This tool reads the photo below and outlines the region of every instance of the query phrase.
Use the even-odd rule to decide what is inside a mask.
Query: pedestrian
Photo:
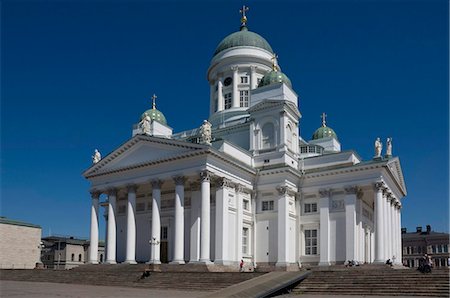
[[[244,263],[243,259],[241,259],[240,263],[239,267],[240,265],[240,272],[243,272]]]

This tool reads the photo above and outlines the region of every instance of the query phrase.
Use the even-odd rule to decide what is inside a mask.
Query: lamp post
[[[160,243],[160,241],[155,238],[157,237],[153,237],[151,238],[153,239],[149,240],[149,244],[152,245],[151,250],[151,264],[154,264],[155,262],[155,249],[156,245],[159,245]]]

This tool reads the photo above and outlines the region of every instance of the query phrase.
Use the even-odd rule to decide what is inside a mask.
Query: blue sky
[[[157,105],[176,132],[200,126],[208,116],[209,94],[206,72],[215,49],[222,38],[239,29],[239,8],[244,4],[249,6],[248,27],[266,38],[279,57],[279,64],[300,97],[299,106],[301,114],[301,136],[307,140],[320,125],[320,114],[325,111],[328,115],[328,124],[336,131],[344,150],[355,149],[364,160],[372,159],[374,139],[392,137],[394,155],[400,156],[409,195],[403,200],[402,225],[410,230],[430,223],[435,231],[448,231],[449,192],[448,11],[447,1],[437,0],[409,1],[199,1],[3,1],[1,5],[1,215],[41,225],[45,236],[49,233],[88,237],[90,212],[89,184],[80,174],[90,166],[92,152],[97,148],[105,155],[130,138],[132,125],[138,121],[140,114],[151,106],[150,96],[155,92],[158,96]]]

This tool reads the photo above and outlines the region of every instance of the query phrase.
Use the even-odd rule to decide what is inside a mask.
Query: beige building
[[[41,226],[14,220],[11,220],[4,217],[0,217],[0,269],[34,269],[39,262],[40,264],[41,242]]]
[[[42,252],[42,262],[46,268],[59,269],[70,269],[86,263],[88,257],[89,245],[89,241],[72,237],[51,236],[42,238],[43,247]],[[105,255],[104,250],[104,243],[100,242],[98,249],[98,258],[102,263]]]
[[[415,232],[407,232],[406,228],[402,228],[403,264],[409,267],[418,267],[420,258],[426,253],[432,257],[434,268],[444,267],[448,267],[449,257],[450,257],[449,250],[449,234],[445,233],[435,232],[431,230],[431,226],[427,224],[426,230],[422,230],[422,227],[417,227]]]

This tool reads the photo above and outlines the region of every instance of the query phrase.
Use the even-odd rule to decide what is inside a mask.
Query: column
[[[391,228],[390,209],[389,211],[390,205],[390,194],[389,194],[387,189],[385,189],[384,193],[383,191],[384,196],[384,200],[385,206],[384,205],[385,215],[384,225],[385,229],[384,228],[385,236],[385,241],[384,245],[385,251],[385,260],[390,259],[392,260],[392,255],[391,246],[392,242],[391,235]]]
[[[175,187],[175,223],[174,252],[174,256],[173,260],[170,264],[184,264],[184,203],[184,186],[185,178],[181,176],[177,176],[179,177],[174,177]]]
[[[374,195],[375,207],[375,259],[374,263],[380,263],[385,264],[384,245],[384,236],[385,238],[384,229],[384,224],[383,226],[384,218],[383,213],[384,209],[383,188],[383,182],[378,182],[374,184],[375,197]]]
[[[89,263],[92,264],[98,264],[98,240],[99,236],[98,225],[98,219],[99,199],[99,195],[101,195],[97,192],[91,192],[91,200],[92,198],[91,207],[91,218],[90,235],[89,258]]]
[[[117,189],[110,189],[108,192],[108,221],[107,225],[108,233],[107,253],[107,257],[106,264],[116,264],[116,221],[115,217],[116,209],[116,201]]]
[[[231,261],[228,254],[229,246],[228,236],[229,232],[228,227],[228,197],[230,190],[231,185],[231,181],[225,178],[221,178],[219,187],[216,192],[216,225],[215,229],[216,233],[215,240],[215,259],[214,263],[221,265],[230,265]]]
[[[161,264],[160,259],[160,245],[161,221],[160,217],[161,207],[161,187],[163,182],[159,180],[154,180],[151,182],[152,188],[152,222],[151,227],[152,227],[150,244],[151,246],[151,255],[149,263],[154,264]]]
[[[319,266],[330,266],[330,239],[329,212],[330,190],[320,190],[319,192],[320,198],[319,202],[320,210],[320,257]]]
[[[200,251],[200,262],[207,263],[211,263],[210,256],[210,179],[211,173],[205,170],[200,173],[201,181],[201,219],[200,242],[201,246]]]
[[[239,99],[238,84],[238,67],[236,66],[234,66],[230,68],[233,72],[233,77],[232,96],[232,107],[239,107],[240,105]]]
[[[257,81],[256,70],[257,66],[250,66],[250,89],[252,90],[256,88],[257,88]]]
[[[200,221],[201,223],[200,215],[201,199],[200,184],[197,182],[191,184],[191,210],[190,217],[191,215],[190,238],[190,263],[194,263],[199,261],[200,257]]]
[[[403,250],[401,234],[401,205],[399,201],[398,210],[397,208],[398,224],[398,240],[397,238],[398,244],[398,255],[397,257],[400,263],[402,263],[402,258]]]
[[[216,105],[215,94],[215,86],[214,82],[210,82],[210,115],[211,115],[216,111],[215,109]],[[217,106],[218,108],[218,103]]]
[[[105,241],[104,254],[103,258],[102,263],[105,263],[107,259],[107,253],[108,235],[108,228],[107,224],[108,220],[108,206],[107,204],[103,207],[105,207],[104,213],[104,217],[106,225],[105,230]]]
[[[359,228],[357,231],[356,220],[356,191],[357,191],[356,187],[346,187],[345,190],[346,194],[345,201],[345,205],[346,239],[346,260],[357,260],[356,255],[358,247],[356,245],[356,238],[360,237],[360,233]]]
[[[135,256],[136,254],[136,218],[135,220],[136,214],[136,193],[137,185],[130,185],[126,187],[128,191],[127,214],[127,223],[126,246],[126,258],[125,263],[132,264],[136,264]]]
[[[223,91],[223,78],[221,77],[219,77],[217,81],[218,91],[217,90],[218,98],[218,111],[220,111],[224,110],[224,106]]]
[[[278,228],[278,244],[277,253],[278,253],[276,266],[286,267],[289,262],[289,240],[288,236],[289,226],[289,197],[287,194],[287,186],[277,186],[278,196],[278,212],[277,216],[278,218],[277,222]]]
[[[237,185],[235,188],[236,201],[237,215],[237,234],[236,232],[237,238],[237,253],[236,255],[239,262],[242,258],[242,244],[243,222],[243,200],[242,198],[243,188],[241,185]]]

